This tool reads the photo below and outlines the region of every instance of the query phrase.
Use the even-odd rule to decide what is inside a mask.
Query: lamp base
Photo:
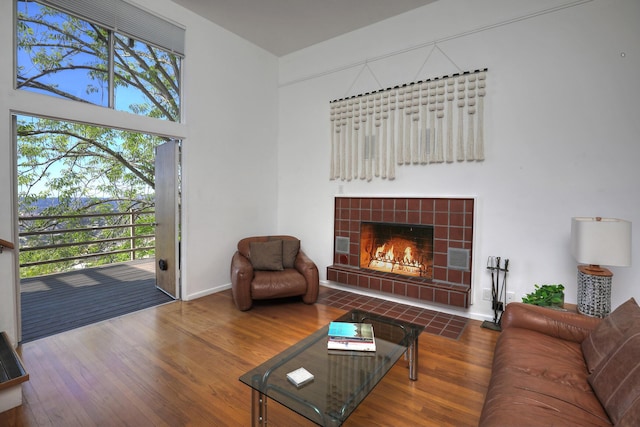
[[[578,297],[577,306],[578,312],[589,316],[602,318],[608,315],[611,310],[611,286],[613,274],[607,269],[596,266],[586,266],[580,265],[578,268],[577,282],[578,280]]]
[[[600,266],[601,265],[595,265],[592,264],[588,265],[579,265],[577,269],[585,274],[599,276],[612,277],[613,273],[609,270]]]

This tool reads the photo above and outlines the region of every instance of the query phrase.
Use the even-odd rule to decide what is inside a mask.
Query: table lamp
[[[577,262],[584,265],[578,265],[578,290],[577,307],[579,312],[586,315],[597,317],[604,317],[611,312],[611,294],[612,272],[599,265],[616,266],[631,266],[631,222],[619,219],[595,217],[573,217],[571,227],[571,252]]]

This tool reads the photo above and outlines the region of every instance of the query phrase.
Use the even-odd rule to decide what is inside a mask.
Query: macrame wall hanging
[[[371,180],[375,177],[391,180],[395,179],[396,165],[426,165],[434,163],[472,161],[484,161],[484,100],[486,93],[487,68],[403,85],[379,91],[337,100],[330,102],[331,148],[330,179],[350,180],[355,179]]]

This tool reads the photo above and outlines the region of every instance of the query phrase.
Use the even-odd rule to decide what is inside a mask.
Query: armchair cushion
[[[253,268],[257,270],[278,271],[283,270],[283,245],[282,240],[272,240],[274,241],[260,242],[250,242],[250,260]]]
[[[284,268],[295,268],[295,261],[299,251],[300,247],[300,240],[282,240],[282,263]]]
[[[275,298],[282,298],[306,294],[307,287],[307,283],[304,277],[300,273],[295,270],[289,269],[282,271],[257,271],[251,285],[251,294],[252,298],[257,300]]]

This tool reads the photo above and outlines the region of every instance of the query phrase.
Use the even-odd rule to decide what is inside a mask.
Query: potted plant
[[[558,307],[562,308],[564,304],[564,286],[561,284],[552,284],[542,285],[534,284],[535,291],[523,297],[521,302],[529,304],[550,307]]]

